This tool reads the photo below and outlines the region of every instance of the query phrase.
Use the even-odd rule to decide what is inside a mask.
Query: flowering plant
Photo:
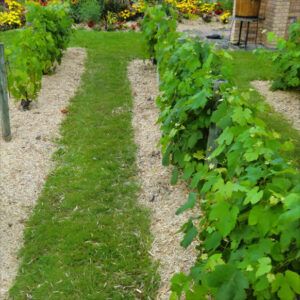
[[[214,11],[216,15],[220,15],[222,14],[224,10],[223,7],[220,2],[217,2],[214,7]]]
[[[221,22],[225,24],[227,24],[229,21],[230,16],[231,18],[231,12],[229,11],[225,11],[220,17]]]
[[[23,8],[22,4],[15,0],[5,0],[4,4],[5,4],[3,12],[0,12],[0,29],[7,29],[20,27],[23,23],[24,20],[23,15],[24,8]]]
[[[124,21],[125,21],[136,15],[136,12],[134,11],[128,10],[130,9],[124,9],[126,10],[122,10],[118,15],[118,18]]]
[[[126,21],[137,17],[143,14],[144,11],[146,6],[144,1],[142,0],[132,4],[130,7],[125,9],[118,13],[118,19],[122,21]]]
[[[200,7],[200,12],[203,13],[208,14],[212,14],[215,10],[215,3],[203,3]]]

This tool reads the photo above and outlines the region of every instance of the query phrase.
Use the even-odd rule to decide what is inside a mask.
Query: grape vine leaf
[[[263,191],[259,191],[259,187],[255,187],[249,191],[245,200],[244,203],[246,205],[250,203],[255,204],[259,202],[262,199],[263,195]]]
[[[290,286],[295,292],[295,293],[300,294],[300,275],[292,271],[288,270],[285,273],[285,275],[286,279]]]
[[[225,143],[226,145],[230,145],[232,143],[234,136],[231,130],[227,127],[222,133],[219,137],[218,139],[218,143],[220,144],[224,144]]]
[[[222,235],[217,231],[215,231],[215,232],[211,234],[205,239],[204,244],[206,250],[210,250],[215,249],[220,245],[222,239]]]
[[[212,287],[217,289],[216,300],[244,300],[247,296],[245,290],[248,288],[249,284],[243,273],[235,268],[234,266],[228,265],[221,265],[216,267],[214,271],[207,275],[208,284]]]
[[[252,112],[248,108],[244,109],[241,107],[236,107],[233,112],[232,116],[232,120],[237,123],[241,125],[242,126],[246,125],[248,120],[251,118]]]
[[[191,219],[182,227],[184,228],[183,230],[185,234],[183,239],[181,242],[181,246],[185,248],[186,248],[191,244],[194,239],[198,234],[198,230],[197,229],[194,225]]]
[[[258,264],[259,262],[258,268],[255,275],[257,278],[263,275],[268,273],[272,270],[271,259],[268,257],[263,257],[259,259],[258,260]]]
[[[215,222],[215,226],[219,231],[222,235],[224,237],[228,235],[232,230],[235,227],[237,218],[239,211],[238,207],[237,206],[233,206],[231,207],[227,202],[223,201],[220,201],[213,206],[208,219],[216,221]]]
[[[193,192],[191,192],[190,194],[189,192],[188,200],[176,211],[176,215],[178,215],[189,209],[193,208],[195,206],[197,199],[197,194]]]

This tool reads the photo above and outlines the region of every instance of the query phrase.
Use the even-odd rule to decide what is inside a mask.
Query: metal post
[[[10,141],[11,139],[10,117],[9,116],[8,95],[7,79],[6,68],[4,53],[4,44],[0,43],[0,115],[2,131],[2,136],[5,141]]]
[[[240,46],[241,42],[241,38],[243,26],[243,20],[240,20],[240,21],[239,36],[237,45]]]

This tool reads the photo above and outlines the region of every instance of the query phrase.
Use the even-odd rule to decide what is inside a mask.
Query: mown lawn
[[[48,178],[44,189],[25,231],[25,245],[21,253],[21,266],[16,280],[10,292],[11,299],[136,299],[154,299],[159,281],[156,269],[148,252],[151,245],[151,237],[149,229],[149,214],[137,204],[138,185],[137,184],[135,158],[136,149],[133,140],[133,130],[131,124],[131,112],[132,100],[130,88],[126,73],[127,64],[131,59],[145,56],[141,36],[135,33],[110,33],[79,31],[74,36],[70,46],[86,47],[88,51],[88,58],[81,88],[72,100],[68,115],[61,128],[62,138],[59,144],[59,149],[55,155],[57,167]],[[13,41],[12,32],[7,35],[1,34],[0,39],[9,43]]]
[[[248,90],[253,87],[251,85],[251,81],[258,80],[271,80],[275,78],[276,74],[276,70],[271,59],[271,55],[250,52],[248,51],[237,51],[235,52],[229,52],[233,59],[231,61],[227,61],[224,67],[226,68],[230,79],[240,88],[244,90]],[[293,159],[300,168],[300,133],[290,125],[282,115],[277,113],[270,107],[266,114],[261,116],[270,128],[272,128],[281,134],[283,141],[288,140],[294,141],[295,149],[292,154],[292,157],[288,157],[288,159]],[[264,101],[264,98],[255,90],[251,92],[251,101],[255,102],[260,101]]]

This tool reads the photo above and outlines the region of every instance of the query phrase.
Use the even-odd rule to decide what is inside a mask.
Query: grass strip
[[[61,128],[62,137],[59,143],[59,148],[54,157],[58,165],[49,177],[32,216],[27,224],[25,235],[25,245],[21,253],[22,264],[15,283],[10,292],[11,299],[155,299],[158,282],[156,267],[152,262],[148,252],[151,245],[148,212],[139,206],[137,202],[138,187],[136,177],[135,153],[136,149],[133,140],[133,130],[131,124],[131,113],[132,101],[127,74],[127,65],[130,59],[144,56],[142,40],[140,35],[135,33],[110,33],[79,31],[73,37],[72,46],[86,47],[88,51],[88,58],[81,88],[72,100],[68,115]]]

